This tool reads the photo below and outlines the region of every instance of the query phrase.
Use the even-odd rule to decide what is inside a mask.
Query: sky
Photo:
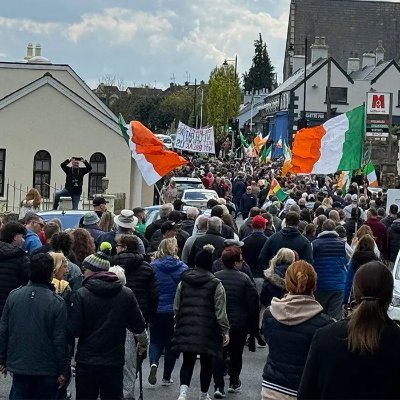
[[[250,68],[254,51],[254,40],[261,34],[268,47],[269,55],[278,75],[278,81],[282,80],[282,69],[290,0],[34,0],[3,1],[0,16],[0,61],[17,61],[25,56],[28,43],[40,43],[43,56],[56,64],[69,64],[90,87],[94,88],[106,77],[115,77],[124,87],[146,85],[164,89],[173,81],[178,84],[203,80],[207,82],[211,71],[214,67],[223,63],[224,59],[233,60],[237,55],[239,77]]]

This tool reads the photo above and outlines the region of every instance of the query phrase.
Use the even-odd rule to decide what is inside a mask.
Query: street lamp
[[[237,76],[237,54],[234,59],[225,59],[222,65],[225,67],[229,66],[228,65],[228,62],[234,62],[234,76],[235,82],[236,84]],[[231,147],[233,153],[235,146],[235,132],[236,131],[232,130],[232,134]],[[226,123],[228,123],[228,116],[226,116]],[[230,84],[229,86],[229,92],[230,90]]]
[[[308,47],[308,39],[306,36],[305,39],[304,44],[302,43],[290,43],[288,47],[288,53],[291,58],[295,55],[294,46],[304,45],[304,52],[305,57],[304,62],[304,83],[303,104],[303,115],[301,119],[302,121],[302,127],[306,127],[307,125],[306,112],[306,99],[307,77],[307,69]]]
[[[196,112],[196,111],[197,89],[198,85],[201,91],[200,114],[200,128],[202,128],[203,118],[203,112],[204,92],[204,84],[205,84],[204,80],[200,80],[200,85],[197,84],[197,80],[196,78],[194,82],[185,81],[185,86],[187,90],[190,84],[194,84],[194,88],[193,109],[193,114],[194,118],[193,127],[196,128],[198,127],[198,120]]]

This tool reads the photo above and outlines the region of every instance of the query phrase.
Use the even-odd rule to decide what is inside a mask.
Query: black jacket
[[[159,296],[158,287],[155,274],[153,268],[145,261],[143,256],[136,252],[123,251],[113,257],[110,261],[112,265],[118,265],[124,268],[127,282],[126,281],[126,286],[132,290],[137,300],[145,320],[148,324],[152,321],[157,311]]]
[[[245,261],[241,264],[241,268],[240,272],[242,272],[247,275],[250,280],[255,287],[255,282],[250,268]],[[215,275],[216,272],[222,271],[225,267],[223,263],[221,257],[213,262],[212,273]]]
[[[388,258],[390,261],[395,262],[396,260],[397,255],[400,249],[400,219],[396,219],[392,224],[389,230],[388,241]]]
[[[215,249],[213,253],[213,261],[217,260],[220,257],[225,246],[225,238],[221,236],[221,234],[211,231],[207,231],[206,234],[199,237],[195,240],[192,246],[188,261],[188,266],[191,268],[195,267],[195,257],[199,251],[201,251],[205,245],[209,244],[213,245]]]
[[[271,306],[265,311],[262,331],[265,339],[269,347],[269,352],[263,373],[263,386],[266,387],[278,386],[283,393],[287,390],[297,392],[312,339],[316,330],[334,321],[322,313],[322,309],[317,315],[304,318],[298,323],[294,321],[299,317],[299,313],[293,309],[292,315],[288,310],[286,316],[288,321],[282,320],[280,321],[271,314]],[[289,320],[293,317],[293,321]],[[290,394],[295,396],[295,393]]]
[[[395,323],[388,319],[380,338],[380,348],[372,355],[362,355],[348,352],[347,343],[347,328],[348,320],[344,320],[318,330],[313,338],[298,393],[298,400],[321,399],[399,399],[400,387],[400,366],[398,360],[398,354],[400,354],[400,329]]]
[[[162,232],[161,234],[161,229],[160,229],[155,232],[154,233],[149,243],[149,248],[148,246],[147,252],[149,253],[157,251],[158,248],[161,242],[164,238]],[[178,256],[180,257],[181,255],[186,241],[190,236],[187,232],[181,229],[178,229],[176,235],[177,242],[178,246]]]
[[[134,294],[131,289],[123,286],[115,274],[107,272],[98,272],[83,281],[83,286],[75,292],[72,298],[73,302],[68,325],[71,336],[79,339],[75,358],[77,363],[96,366],[113,366],[122,367],[124,363],[126,328],[137,335],[145,330],[145,323]]]
[[[190,237],[193,233],[194,225],[195,225],[195,221],[192,219],[185,219],[187,220],[183,220],[181,224],[181,229],[187,232],[189,235]]]
[[[353,237],[355,233],[356,229],[356,219],[352,218],[350,218],[345,222],[344,226],[346,230],[347,239],[347,243],[350,245],[351,245]],[[360,220],[358,220],[357,223],[357,229],[361,227],[363,224],[364,223]]]
[[[0,364],[4,364],[10,372],[23,375],[56,376],[63,374],[66,378],[69,374],[69,356],[66,329],[67,323],[67,310],[63,299],[54,292],[54,288],[49,284],[38,284],[29,282],[26,286],[14,290],[10,293],[5,306],[0,325]]]
[[[177,352],[193,352],[199,354],[204,354],[215,355],[217,350],[222,343],[221,329],[218,324],[215,314],[215,292],[217,287],[220,282],[211,272],[198,268],[192,268],[183,272],[181,276],[181,295],[179,311],[175,317],[176,323],[174,337],[172,343],[173,350]]]
[[[278,298],[282,298],[286,292],[285,283],[285,275],[288,265],[284,264],[276,266],[273,270],[269,267],[265,272],[265,277],[264,281],[260,295],[260,302],[263,306],[268,307],[271,305],[271,301],[274,297]]]
[[[25,285],[28,281],[28,271],[30,263],[30,260],[27,254],[20,248],[4,242],[0,242],[0,317],[7,298],[11,290],[15,289],[22,285]]]
[[[224,287],[226,295],[226,308],[230,326],[231,329],[254,334],[258,333],[259,315],[259,297],[255,287],[247,275],[234,269],[224,269],[214,274],[219,279]]]
[[[261,232],[253,232],[247,237],[243,239],[244,244],[242,247],[242,254],[243,258],[250,267],[255,278],[262,278],[264,268],[259,267],[258,261],[258,257],[265,243],[269,239]]]
[[[288,248],[298,253],[300,260],[304,260],[311,264],[313,263],[311,243],[295,228],[290,227],[286,227],[271,236],[265,243],[261,251],[258,261],[261,268],[266,268],[269,264],[269,262],[281,248]]]
[[[157,220],[156,220],[153,222],[148,226],[147,227],[145,233],[145,238],[149,241],[150,241],[154,233],[161,228],[161,225],[169,219],[166,218],[161,218]]]
[[[79,196],[82,192],[83,180],[84,175],[90,172],[92,169],[91,165],[85,160],[84,162],[85,166],[84,168],[75,168],[68,166],[71,160],[66,160],[60,164],[61,168],[65,172],[66,176],[66,180],[65,187],[72,196],[74,194]]]

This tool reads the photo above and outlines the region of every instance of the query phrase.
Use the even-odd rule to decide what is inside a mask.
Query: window
[[[4,196],[4,190],[5,172],[5,160],[6,150],[4,149],[0,149],[0,196]]]
[[[43,198],[50,198],[50,189],[51,165],[51,157],[49,153],[45,150],[41,150],[36,153],[34,157],[33,170],[33,187],[37,189],[40,193]]]
[[[330,100],[331,104],[347,104],[347,98],[348,88],[338,87],[331,87],[330,90]]]
[[[102,185],[102,178],[106,176],[106,157],[101,153],[94,153],[90,158],[90,165],[92,166],[92,170],[89,174],[89,180],[88,197],[92,197],[96,194],[100,194],[103,192]]]

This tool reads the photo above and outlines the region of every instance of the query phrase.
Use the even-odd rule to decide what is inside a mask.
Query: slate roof
[[[374,51],[378,45],[378,40],[382,40],[385,51],[385,60],[393,59],[398,60],[400,55],[400,2],[394,2],[350,0],[291,0],[291,10],[289,20],[286,48],[284,78],[288,76],[287,54],[289,43],[303,44],[307,35],[311,46],[316,36],[326,36],[326,42],[329,47],[329,55],[339,62],[342,67],[346,69],[347,59],[355,52],[361,59],[363,52]],[[295,53],[300,54],[304,46],[298,46]],[[292,29],[293,17],[294,19],[294,29]]]

